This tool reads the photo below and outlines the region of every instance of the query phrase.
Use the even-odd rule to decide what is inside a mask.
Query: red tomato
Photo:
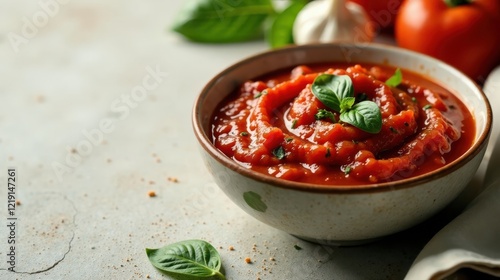
[[[388,31],[392,31],[397,13],[399,8],[401,4],[404,0],[349,0],[358,4],[363,7],[366,12],[377,28]]]
[[[471,1],[465,0],[450,1],[440,0],[406,0],[400,8],[395,25],[395,32],[396,40],[399,46],[433,56],[446,62],[457,68],[477,81],[483,82],[487,75],[500,61],[500,0],[475,0]],[[459,4],[452,5],[445,2],[462,2]]]

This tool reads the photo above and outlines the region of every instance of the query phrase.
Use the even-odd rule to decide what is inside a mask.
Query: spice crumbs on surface
[[[36,95],[35,97],[35,101],[38,103],[44,103],[45,101],[45,97],[42,95]]]
[[[236,249],[232,246],[230,246],[227,248],[231,251],[234,251]]]
[[[244,259],[247,264],[251,264],[252,262],[251,258],[249,257],[247,257]]]
[[[15,202],[17,206],[21,205],[21,201],[20,200],[16,200],[16,202]]]
[[[154,191],[149,191],[148,194],[149,197],[156,197],[156,192]]]
[[[174,177],[167,177],[167,180],[174,183],[178,183],[179,182],[178,178]]]

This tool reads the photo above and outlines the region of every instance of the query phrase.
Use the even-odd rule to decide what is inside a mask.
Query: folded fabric
[[[470,268],[488,274],[500,277],[500,174],[499,170],[500,162],[500,141],[498,137],[500,132],[500,116],[496,116],[495,112],[500,112],[500,67],[497,67],[489,76],[484,86],[484,90],[491,103],[494,115],[493,126],[489,144],[484,160],[488,167],[482,181],[485,189],[467,206],[465,210],[437,233],[426,245],[417,257],[407,274],[404,280],[411,280],[442,279],[462,268]]]

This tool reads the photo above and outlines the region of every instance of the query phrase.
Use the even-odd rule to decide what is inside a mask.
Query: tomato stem
[[[447,5],[447,6],[451,7],[455,7],[461,5],[469,4],[473,1],[471,0],[444,0],[444,1]]]

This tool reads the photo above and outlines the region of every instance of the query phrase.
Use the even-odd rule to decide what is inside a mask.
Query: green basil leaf
[[[351,109],[355,102],[355,98],[353,97],[347,97],[343,99],[342,98],[340,105],[340,113],[342,113]]]
[[[343,169],[343,171],[345,175],[349,175],[351,171],[351,166],[345,166]]]
[[[341,100],[347,97],[354,97],[354,91],[352,81],[349,76],[345,75],[340,75],[322,74],[316,77],[312,85],[312,91],[315,96],[325,105],[331,109],[340,112],[341,110],[340,106]]]
[[[399,67],[395,70],[395,72],[390,78],[386,80],[385,84],[391,87],[397,87],[402,81],[402,73]]]
[[[363,101],[356,104],[350,110],[340,114],[340,120],[346,123],[348,123],[364,131],[371,133],[377,133],[381,131],[382,125],[382,119],[380,110],[377,105],[377,104],[371,101]]]
[[[206,241],[200,240],[187,240],[168,245],[161,248],[153,249],[146,248],[146,253],[152,265],[164,272],[185,275],[202,278],[217,276],[222,279],[226,278],[219,272],[221,265],[220,255],[214,247]]]
[[[331,112],[327,110],[323,109],[319,109],[317,113],[315,115],[315,119],[320,120],[325,118],[329,118],[332,122],[336,122],[335,115]]]
[[[286,156],[286,154],[284,148],[281,146],[278,147],[272,150],[272,152],[274,156],[280,160],[284,159]]]
[[[271,0],[193,0],[188,2],[179,15],[173,26],[173,30],[193,41],[211,43],[222,43],[248,41],[262,36],[263,32],[263,23],[268,16],[275,13]]]
[[[300,0],[292,3],[285,9],[275,17],[268,34],[267,39],[269,44],[272,48],[276,48],[288,45],[293,43],[293,25],[298,14],[307,3],[307,0]]]

